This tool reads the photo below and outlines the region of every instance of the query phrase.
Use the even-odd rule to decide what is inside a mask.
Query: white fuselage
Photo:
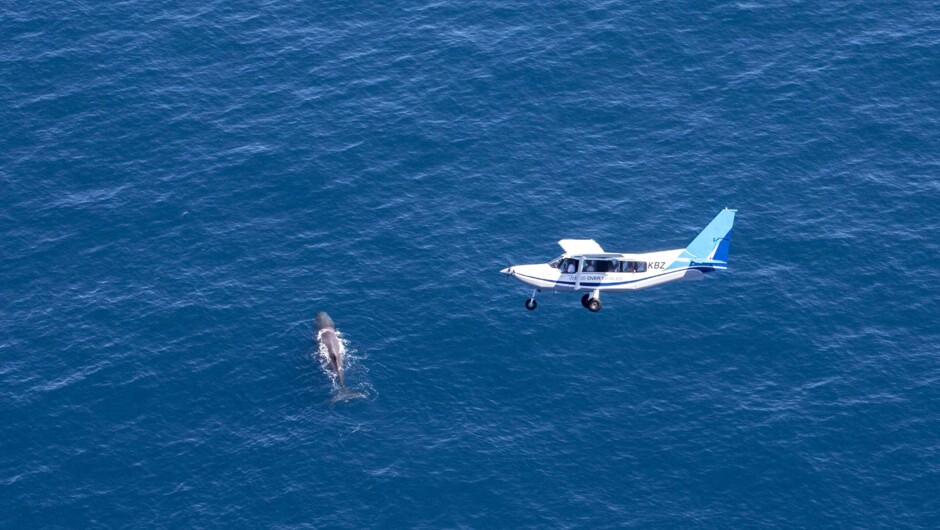
[[[516,265],[502,271],[535,288],[557,291],[597,291],[610,292],[636,290],[683,279],[698,279],[703,273],[726,267],[709,264],[697,264],[686,258],[679,258],[684,249],[678,249],[641,254],[607,254],[595,256],[575,256],[563,255],[558,259],[578,260],[577,272],[569,273],[547,263],[541,264]],[[641,271],[594,272],[586,264],[593,259],[598,261],[613,259],[622,262],[634,262],[646,264],[637,268]]]

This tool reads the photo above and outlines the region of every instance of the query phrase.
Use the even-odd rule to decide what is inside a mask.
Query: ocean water
[[[301,528],[939,527],[940,500],[940,10],[935,2],[764,1],[700,2],[347,2],[81,1],[3,2],[0,23],[0,526],[11,528]],[[583,310],[576,295],[542,293],[534,313],[522,308],[529,290],[497,272],[508,264],[547,261],[560,253],[559,238],[594,238],[609,250],[641,251],[683,247],[724,206],[739,208],[727,273],[608,297],[598,315]],[[350,349],[347,383],[366,398],[332,402],[337,387],[319,360],[311,319],[318,310],[330,312]]]

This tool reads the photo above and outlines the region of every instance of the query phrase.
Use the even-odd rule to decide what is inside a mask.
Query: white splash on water
[[[329,351],[321,339],[323,333],[327,330],[319,330],[316,336],[318,355],[322,371],[330,378],[333,395],[330,403],[342,402],[357,399],[374,399],[378,395],[370,383],[362,381],[355,381],[369,372],[359,361],[368,357],[359,354],[358,350],[351,346],[350,341],[338,330],[334,331],[344,350],[343,359],[344,377],[346,384],[345,389],[340,385],[338,376],[331,366]]]

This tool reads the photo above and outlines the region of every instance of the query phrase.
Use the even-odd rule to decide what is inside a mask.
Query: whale
[[[329,367],[335,374],[341,389],[345,391],[344,372],[344,367],[345,347],[342,341],[338,337],[334,322],[327,313],[322,311],[317,313],[315,319],[315,323],[317,331],[317,340],[326,357],[326,361]]]

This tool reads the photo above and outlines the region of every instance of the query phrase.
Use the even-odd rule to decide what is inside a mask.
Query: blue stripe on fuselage
[[[680,269],[671,270],[659,275],[638,279],[626,281],[605,283],[589,282],[581,282],[579,286],[586,287],[592,287],[615,286],[629,284],[643,281],[664,276],[666,275],[693,269],[702,271],[703,273],[710,272],[717,269],[713,267],[703,267],[697,266],[695,267],[687,267]],[[544,282],[564,285],[577,285],[577,282],[560,281],[541,278],[527,275],[517,272],[516,275]]]

